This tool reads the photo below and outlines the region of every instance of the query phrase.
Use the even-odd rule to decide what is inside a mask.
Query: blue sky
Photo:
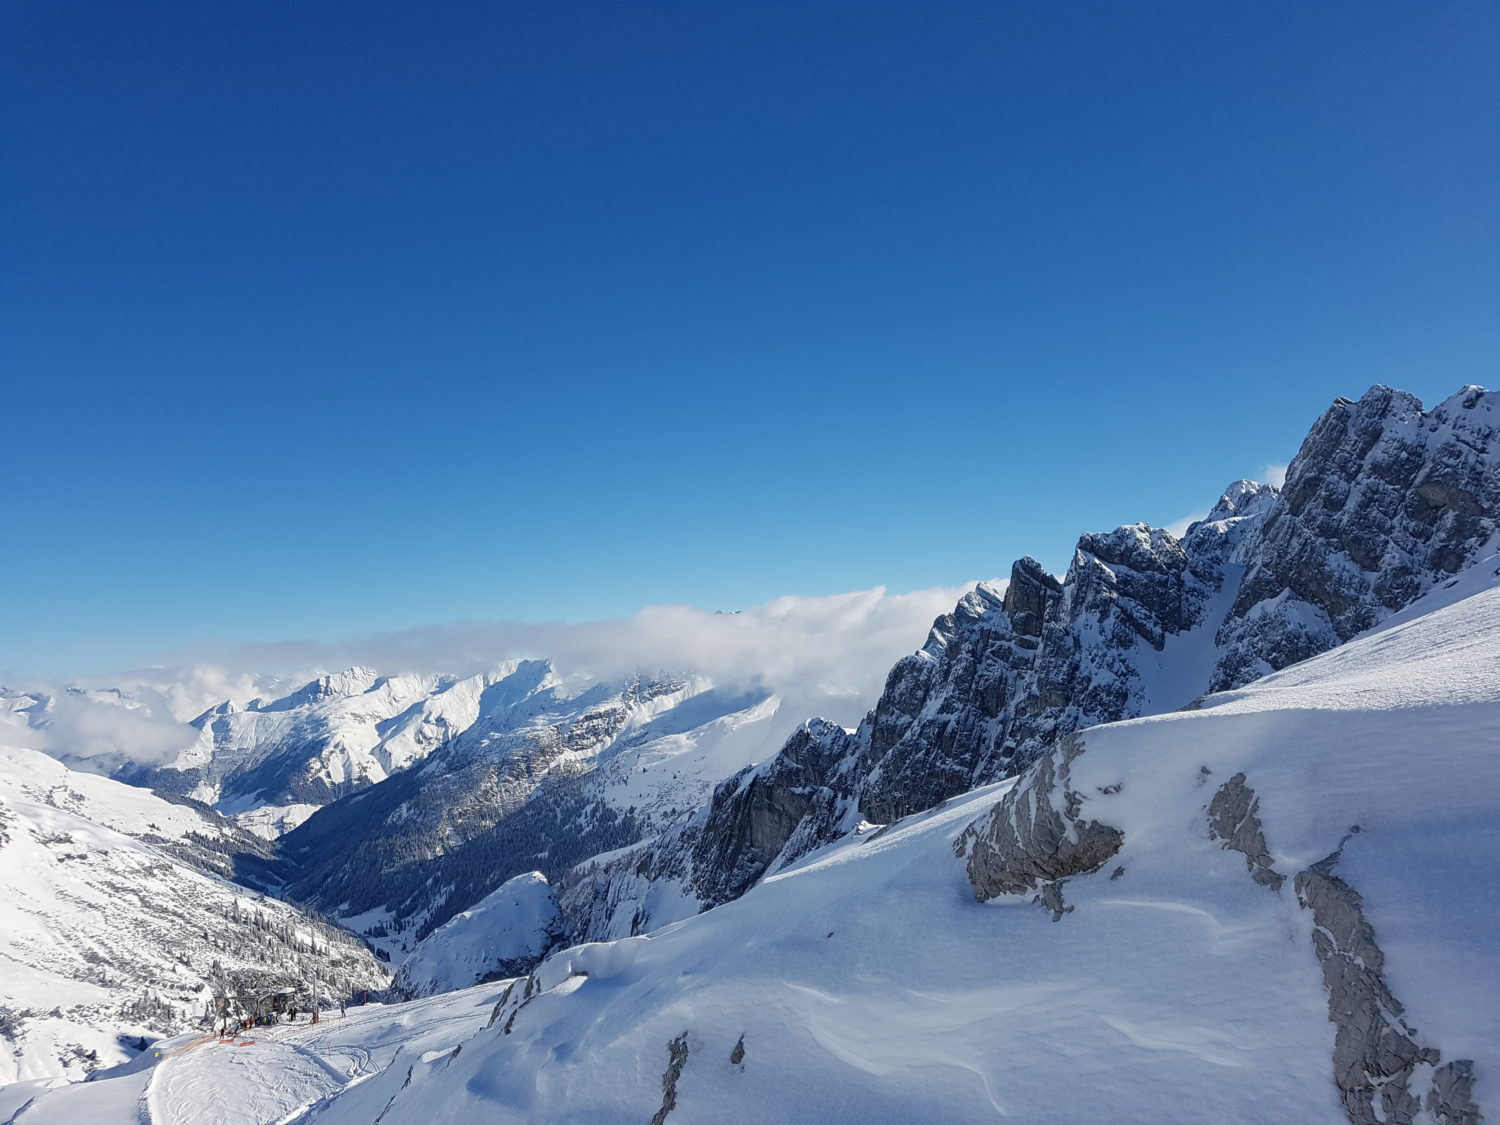
[[[14,0],[0,8],[0,374],[5,392],[2,668],[49,674],[98,671],[189,646],[341,637],[459,619],[594,620],[669,601],[721,608],[884,585],[906,591],[1003,574],[1022,552],[1061,570],[1079,533],[1139,520],[1165,523],[1208,506],[1224,483],[1286,459],[1329,400],[1386,381],[1435,402],[1470,381],[1494,386],[1500,332],[1500,7],[1486,0],[1445,3],[384,3],[76,5]]]

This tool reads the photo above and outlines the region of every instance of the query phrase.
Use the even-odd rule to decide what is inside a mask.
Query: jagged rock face
[[[1206,525],[1197,539],[1202,550],[1191,553],[1168,532],[1143,525],[1126,526],[1106,535],[1085,535],[1080,541],[1053,612],[1044,621],[1041,642],[1023,706],[1019,707],[1008,736],[1017,767],[1038,758],[1059,734],[1147,712],[1150,702],[1144,697],[1140,674],[1142,649],[1161,652],[1168,637],[1201,626],[1208,601],[1223,584],[1223,549],[1211,549],[1229,533],[1240,534],[1249,515]]]
[[[849,757],[850,736],[838,726],[817,719],[795,733],[774,760],[774,769],[759,771],[747,769],[716,788],[708,816],[716,830],[701,835],[693,851],[694,889],[702,901],[716,905],[742,894],[788,846],[796,832],[813,837],[803,850],[808,850],[836,826],[837,792],[826,783]]]
[[[1318,421],[1289,469],[1285,491],[1244,480],[1230,486],[1210,513],[1179,538],[1140,524],[1082,538],[1061,584],[1029,557],[1015,564],[1006,593],[981,585],[934,625],[924,649],[894,666],[878,704],[854,733],[811,724],[779,755],[721,785],[686,837],[676,833],[626,873],[595,870],[593,878],[623,878],[635,884],[629,894],[600,889],[581,895],[595,910],[614,896],[640,910],[642,870],[665,870],[711,905],[723,901],[864,819],[885,824],[984,783],[1023,771],[1066,735],[1097,724],[1180,708],[1208,691],[1233,687],[1328,649],[1380,621],[1477,557],[1500,523],[1500,452],[1495,393],[1468,388],[1426,413],[1411,395],[1376,386],[1356,404],[1340,400]],[[635,917],[630,926],[651,924],[648,914]]]
[[[1059,742],[1016,787],[1010,790],[988,815],[969,827],[955,843],[955,853],[966,859],[966,869],[977,900],[983,902],[1001,895],[1042,890],[1041,900],[1057,921],[1066,910],[1061,900],[1061,883],[1069,877],[1096,871],[1119,851],[1125,839],[1119,829],[1081,815],[1082,797],[1069,788],[1069,765],[1085,750],[1082,740],[1072,734]]]
[[[1313,428],[1289,469],[1280,503],[1273,508],[1245,552],[1246,572],[1234,605],[1217,638],[1222,652],[1211,687],[1222,691],[1321,652],[1374,625],[1474,559],[1500,525],[1500,395],[1470,386],[1426,413],[1415,396],[1377,386],[1356,402],[1339,399]]]
[[[995,773],[1010,752],[1005,743],[1006,718],[1020,700],[1023,678],[1039,647],[1038,635],[1047,611],[1055,602],[1061,585],[1029,557],[1015,564],[1005,598],[983,583],[960,601],[954,612],[936,620],[924,650],[894,666],[881,698],[860,731],[859,767],[865,778],[857,793],[861,813],[872,822],[886,823],[973,787],[980,780]]]

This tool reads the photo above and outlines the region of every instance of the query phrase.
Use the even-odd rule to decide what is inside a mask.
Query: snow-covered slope
[[[547,880],[537,871],[510,879],[472,907],[456,915],[424,939],[401,964],[392,989],[396,994],[415,998],[466,988],[481,982],[517,976],[534,966],[563,936],[559,911]]]
[[[1500,558],[1488,558],[1385,625],[1341,647],[1188,710],[1089,729],[1060,741],[1023,777],[982,788],[892,826],[842,839],[761,882],[738,900],[651,934],[561,950],[507,989],[481,988],[406,1008],[410,1025],[442,1027],[314,1108],[304,1120],[322,1125],[422,1125],[465,1122],[920,1121],[1175,1122],[1478,1125],[1500,1074],[1500,874]],[[457,1036],[454,1017],[499,994],[486,1025]],[[209,1074],[226,1059],[202,1053],[191,1063]]]
[[[213,1009],[213,995],[285,983],[296,987],[314,968],[335,995],[384,986],[389,976],[361,943],[288,905],[254,894],[222,877],[256,855],[257,841],[206,809],[176,803],[98,775],[73,771],[51,757],[30,749],[0,746],[0,986],[0,1081],[84,1072],[128,1058],[147,1040],[197,1024]]]

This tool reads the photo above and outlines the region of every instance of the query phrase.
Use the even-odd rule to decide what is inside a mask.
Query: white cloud
[[[893,662],[923,644],[932,619],[950,610],[969,586],[890,594],[884,588],[820,597],[787,596],[736,613],[716,613],[685,605],[652,605],[625,619],[580,623],[497,621],[461,622],[368,636],[334,644],[298,643],[245,646],[217,664],[285,675],[362,665],[388,672],[472,673],[514,657],[548,657],[562,673],[614,678],[637,671],[702,674],[724,684],[759,684],[778,690],[785,686],[817,687],[837,694],[877,692]]]
[[[198,732],[173,716],[167,699],[148,688],[138,687],[128,694],[51,687],[31,689],[39,696],[49,697],[44,706],[27,713],[12,709],[3,713],[0,733],[7,744],[41,750],[84,768],[109,768],[125,762],[151,765],[168,761],[194,742]]]
[[[1288,466],[1287,464],[1268,463],[1262,471],[1262,481],[1280,489],[1284,485]]]
[[[52,696],[45,727],[30,730],[12,720],[1,732],[9,744],[33,745],[76,763],[126,759],[147,764],[168,760],[194,740],[197,732],[185,722],[221,700],[279,696],[323,672],[362,664],[388,674],[405,672],[471,674],[515,657],[547,657],[564,674],[613,679],[636,673],[698,673],[726,686],[762,687],[791,700],[819,700],[829,718],[850,723],[875,701],[891,665],[923,644],[932,621],[952,608],[967,586],[891,594],[882,588],[821,597],[788,596],[735,613],[715,613],[684,605],[652,605],[625,619],[583,623],[465,622],[428,626],[334,643],[298,642],[244,646],[225,652],[185,654],[163,666],[81,681],[71,693],[59,684],[25,683],[11,686]]]

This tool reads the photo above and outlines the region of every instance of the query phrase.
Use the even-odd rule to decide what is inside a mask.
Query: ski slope
[[[346,1017],[326,1013],[317,1026],[302,1017],[298,1023],[257,1029],[228,1038],[184,1036],[163,1042],[134,1062],[79,1083],[31,1082],[0,1088],[0,1121],[16,1125],[125,1125],[268,1125],[309,1119],[341,1091],[393,1066],[424,1066],[424,1056],[443,1057],[483,1025],[501,987],[493,985],[392,1007],[377,1005],[349,1009]]]

